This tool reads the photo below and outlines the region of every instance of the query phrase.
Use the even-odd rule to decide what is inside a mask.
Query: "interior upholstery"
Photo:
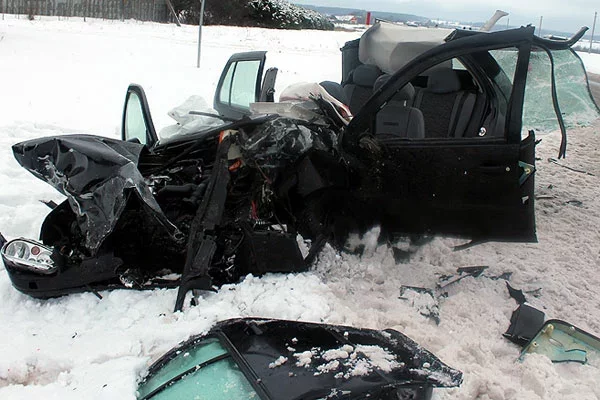
[[[377,66],[371,65],[360,65],[354,69],[342,84],[345,95],[348,100],[347,105],[355,116],[358,112],[371,96],[373,92],[373,87],[378,77],[382,75],[381,71]]]
[[[438,69],[431,72],[428,78],[427,87],[416,91],[413,106],[422,111],[426,130],[425,137],[430,138],[463,137],[468,135],[469,122],[474,118],[480,118],[474,114],[474,109],[481,109],[477,103],[483,100],[476,90],[463,90],[463,86],[458,72],[451,69]]]
[[[398,101],[405,102],[409,101],[413,99],[415,95],[415,87],[411,84],[407,84],[394,95],[391,100],[394,101]],[[389,80],[391,76],[387,74],[379,76],[375,82],[373,89],[374,92],[378,90]]]
[[[375,133],[378,138],[402,138],[421,139],[425,137],[425,126],[423,116],[420,110],[409,105],[412,101],[415,91],[412,85],[408,83],[379,111],[376,117],[376,122]],[[390,76],[382,76],[375,85],[376,90],[388,80]]]

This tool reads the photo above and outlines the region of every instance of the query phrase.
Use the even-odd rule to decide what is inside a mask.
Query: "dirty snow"
[[[461,266],[488,265],[489,277],[512,272],[511,284],[526,291],[540,289],[539,297],[527,296],[530,303],[553,318],[560,318],[600,335],[600,274],[596,273],[600,260],[600,171],[599,136],[600,124],[570,132],[568,158],[560,163],[591,173],[578,173],[546,161],[557,154],[560,139],[558,134],[544,135],[539,146],[536,181],[538,200],[536,206],[539,244],[486,243],[457,253],[451,250],[460,240],[438,238],[418,248],[396,244],[415,252],[408,261],[396,264],[391,249],[377,245],[375,232],[359,240],[366,252],[360,257],[325,250],[315,268],[308,273],[247,278],[200,299],[198,306],[173,314],[176,290],[102,292],[102,301],[88,293],[43,301],[30,298],[14,290],[5,272],[0,270],[0,399],[135,399],[136,382],[151,362],[187,336],[203,332],[220,320],[242,316],[269,317],[400,330],[452,366],[464,372],[464,382],[460,388],[435,391],[439,399],[599,399],[598,369],[589,365],[555,364],[538,355],[518,363],[519,348],[501,337],[517,304],[508,295],[503,281],[469,277],[457,282],[439,308],[440,325],[425,317],[398,295],[401,284],[433,288],[441,275],[453,274]],[[205,27],[202,68],[195,69],[197,28],[150,23],[43,19],[32,21],[7,15],[0,23],[0,231],[9,238],[21,236],[36,237],[47,209],[38,199],[60,201],[60,195],[17,165],[9,149],[12,143],[41,136],[75,133],[95,133],[117,138],[126,86],[132,81],[144,85],[157,129],[171,123],[167,111],[196,93],[210,102],[222,66],[233,51],[269,49],[269,63],[280,67],[279,94],[285,85],[298,81],[340,80],[339,47],[360,33],[344,32],[288,31],[224,27]],[[301,357],[308,364],[313,354]],[[596,62],[585,60],[590,69]]]

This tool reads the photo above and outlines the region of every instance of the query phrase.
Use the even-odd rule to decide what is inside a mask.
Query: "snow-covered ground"
[[[588,72],[591,72],[596,74],[600,74],[600,54],[583,52],[578,52],[579,57],[580,56],[584,63]]]
[[[313,270],[308,273],[247,278],[201,299],[199,306],[172,314],[176,290],[102,292],[102,301],[88,293],[44,301],[32,299],[13,289],[6,273],[0,269],[0,399],[135,399],[136,381],[151,361],[191,334],[203,332],[219,320],[240,316],[258,316],[323,322],[373,328],[395,328],[410,336],[451,366],[465,372],[461,388],[435,391],[438,399],[599,399],[598,367],[575,364],[553,364],[542,356],[529,356],[522,362],[517,361],[520,349],[501,337],[517,304],[508,295],[504,282],[483,277],[466,279],[455,285],[440,307],[440,325],[424,317],[399,296],[400,285],[434,287],[441,274],[451,274],[460,266],[487,265],[489,276],[512,272],[511,284],[526,291],[541,289],[538,297],[528,296],[531,303],[552,318],[560,318],[600,335],[600,275],[596,272],[600,259],[600,183],[599,124],[571,131],[568,157],[563,163],[594,175],[577,173],[546,161],[558,153],[559,135],[546,135],[538,148],[538,171],[536,175],[538,244],[487,243],[457,253],[451,250],[458,240],[438,238],[418,249],[408,262],[395,264],[391,249],[376,246],[376,230],[362,239],[367,249],[361,258],[326,250]],[[73,133],[92,133],[117,137],[126,86],[132,81],[145,86],[156,126],[170,124],[166,111],[192,94],[200,94],[210,101],[221,69],[231,52],[267,48],[270,63],[280,67],[279,89],[294,81],[340,80],[340,46],[360,34],[347,32],[284,31],[244,28],[205,27],[202,68],[195,69],[197,29],[150,23],[43,19],[31,22],[8,15],[0,24],[0,230],[9,238],[21,236],[36,237],[48,209],[37,200],[61,198],[51,187],[34,178],[14,161],[10,148],[13,143],[40,136]],[[599,61],[591,55],[588,66]]]

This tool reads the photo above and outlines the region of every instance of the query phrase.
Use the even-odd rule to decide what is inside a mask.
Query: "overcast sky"
[[[600,0],[505,0],[495,3],[487,1],[473,0],[361,0],[292,0],[293,3],[362,9],[376,11],[384,11],[414,14],[434,19],[447,19],[477,22],[485,22],[498,8],[508,12],[511,26],[531,24],[538,26],[540,16],[543,16],[542,31],[545,28],[570,32],[575,32],[582,26],[592,27],[595,10],[600,12]],[[499,22],[499,24],[506,24],[506,17]],[[598,20],[596,34],[600,30]]]

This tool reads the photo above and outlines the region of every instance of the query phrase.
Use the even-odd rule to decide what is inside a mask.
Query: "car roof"
[[[438,28],[415,28],[382,21],[378,21],[361,36],[359,44],[359,61],[364,64],[376,65],[384,72],[389,74],[393,73],[421,54],[445,42],[445,39],[453,30]]]

